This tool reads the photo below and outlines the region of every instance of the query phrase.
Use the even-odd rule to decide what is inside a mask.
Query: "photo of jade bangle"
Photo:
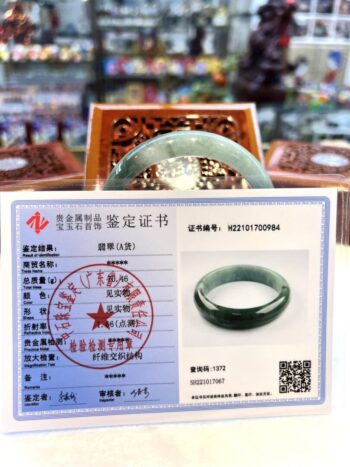
[[[220,327],[232,329],[248,329],[258,327],[269,323],[278,317],[287,306],[290,298],[290,288],[286,280],[279,274],[267,268],[249,265],[237,265],[219,268],[206,274],[197,284],[195,288],[194,299],[196,305],[199,311],[204,318],[213,324]],[[277,291],[278,295],[274,300],[260,306],[249,308],[231,308],[219,305],[215,303],[208,298],[208,293],[214,289],[224,284],[239,281],[246,281],[259,283],[268,286]]]
[[[269,176],[259,161],[243,147],[229,139],[216,134],[202,131],[175,131],[151,139],[139,145],[123,157],[121,161],[114,167],[104,186],[104,190],[126,190],[132,181],[151,166],[175,158],[189,156],[199,158],[207,158],[225,164],[244,178],[252,188],[272,188],[273,186]]]

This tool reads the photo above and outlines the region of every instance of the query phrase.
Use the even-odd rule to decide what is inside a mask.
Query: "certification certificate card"
[[[2,421],[6,431],[169,421],[179,421],[324,412],[328,408],[330,396],[330,348],[333,266],[335,240],[336,190],[252,190],[193,192],[87,192],[15,193],[1,194],[1,337]]]

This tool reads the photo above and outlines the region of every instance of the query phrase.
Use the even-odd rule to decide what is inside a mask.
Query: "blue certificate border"
[[[326,196],[286,196],[276,197],[263,196],[259,197],[221,197],[196,198],[124,199],[89,199],[83,200],[65,199],[14,201],[11,206],[12,218],[12,237],[16,242],[16,253],[13,257],[13,303],[16,308],[13,313],[14,370],[13,393],[13,404],[14,418],[21,421],[26,420],[54,419],[114,415],[161,413],[252,408],[322,405],[325,401],[326,395],[327,316],[329,269],[328,265],[330,241],[330,199]],[[72,206],[90,205],[139,206],[167,206],[224,205],[254,205],[258,206],[275,205],[300,205],[317,204],[322,206],[321,238],[320,261],[320,303],[319,346],[318,357],[319,361],[318,388],[318,393],[317,397],[278,400],[240,401],[227,402],[186,404],[151,406],[79,409],[69,410],[43,411],[39,414],[34,411],[19,415],[19,407],[18,394],[20,390],[18,386],[18,373],[21,369],[18,355],[19,335],[21,320],[20,311],[16,305],[18,301],[17,284],[18,265],[17,260],[17,249],[19,238],[19,227],[17,223],[17,207],[34,207],[63,205],[65,204]]]

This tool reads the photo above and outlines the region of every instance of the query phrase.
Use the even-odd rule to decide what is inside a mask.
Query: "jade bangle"
[[[103,190],[125,190],[136,177],[152,165],[173,158],[188,156],[211,159],[227,165],[246,179],[252,188],[273,188],[272,184],[268,174],[258,160],[243,147],[229,139],[219,135],[202,131],[175,131],[151,139],[139,145],[127,154],[122,159],[113,169],[105,185]]]
[[[288,305],[290,296],[290,289],[286,280],[279,274],[269,269],[257,266],[243,265],[237,265],[220,268],[206,274],[197,284],[195,289],[194,300],[197,307],[202,316],[213,324],[223,328],[238,329],[249,329],[264,325],[276,319]],[[221,285],[238,281],[249,281],[264,284],[272,288],[278,292],[278,296],[270,302],[257,307],[247,308],[230,308],[219,305],[207,298],[207,294],[212,290]]]

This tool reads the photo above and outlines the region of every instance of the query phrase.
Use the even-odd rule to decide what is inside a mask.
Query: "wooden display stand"
[[[266,166],[269,173],[273,180],[275,186],[306,187],[335,186],[348,188],[350,185],[350,150],[346,148],[327,146],[290,141],[274,141],[266,155]]]
[[[92,106],[89,129],[89,136],[86,171],[86,189],[102,187],[109,175],[114,165],[120,161],[125,154],[141,143],[153,137],[176,130],[201,130],[219,134],[239,143],[252,153],[257,159],[263,163],[260,137],[254,104],[237,104],[175,105],[97,105]]]
[[[25,190],[51,190],[74,189],[82,187],[83,179],[83,166],[81,162],[60,143],[50,143],[11,148],[5,148],[0,150],[0,191]]]
[[[266,156],[266,165],[269,174],[275,187],[304,187],[308,188],[323,187],[338,187],[338,194],[337,240],[345,243],[350,244],[350,232],[349,224],[350,202],[350,149],[339,147],[288,141],[275,141],[271,146]]]

